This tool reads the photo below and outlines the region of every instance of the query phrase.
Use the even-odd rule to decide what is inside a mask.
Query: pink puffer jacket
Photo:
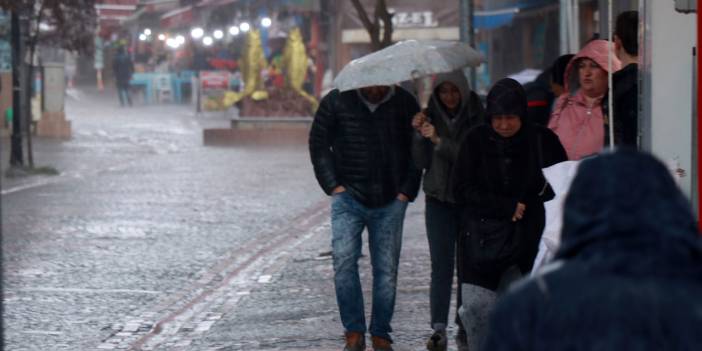
[[[602,98],[598,98],[589,105],[579,86],[576,63],[579,58],[588,58],[594,61],[607,72],[608,66],[608,40],[594,40],[587,44],[568,64],[564,78],[566,91],[573,92],[561,95],[556,102],[550,118],[548,127],[554,131],[558,136],[567,153],[569,160],[578,160],[601,151],[604,145],[604,118],[601,105]],[[621,63],[614,55],[612,62],[613,73],[620,69]]]

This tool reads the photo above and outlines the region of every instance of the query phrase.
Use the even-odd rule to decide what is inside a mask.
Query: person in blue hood
[[[566,154],[555,133],[545,127],[534,124],[528,119],[526,94],[522,86],[513,79],[505,78],[494,84],[487,97],[486,123],[471,130],[460,150],[456,163],[454,174],[457,200],[466,205],[461,228],[462,247],[464,255],[461,259],[462,305],[459,312],[466,331],[470,350],[478,350],[487,327],[487,318],[497,296],[510,283],[531,270],[545,222],[544,202],[550,200],[554,194],[543,175],[542,168],[567,160]]]
[[[561,245],[553,263],[543,269],[541,274],[516,286],[498,302],[491,320],[485,350],[537,350],[541,351],[560,350],[702,350],[702,244],[690,206],[665,166],[652,156],[628,148],[582,161],[565,202]]]
[[[453,186],[453,169],[459,148],[471,127],[484,122],[484,111],[478,95],[470,90],[467,80],[461,70],[438,75],[434,81],[434,89],[426,110],[416,114],[413,119],[414,134],[412,156],[417,168],[424,170],[423,189],[426,196],[425,220],[431,260],[430,310],[431,326],[433,333],[427,342],[427,349],[433,351],[444,351],[448,348],[446,331],[451,299],[459,224],[461,215],[461,204],[456,202]],[[466,335],[457,315],[455,319],[458,329],[456,341],[459,351],[466,346]],[[460,305],[460,285],[457,294],[458,305]]]

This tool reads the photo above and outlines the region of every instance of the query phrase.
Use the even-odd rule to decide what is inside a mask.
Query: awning
[[[497,10],[477,11],[474,14],[474,28],[479,29],[493,29],[511,23],[514,18],[520,11],[520,7],[514,7],[510,8]]]
[[[168,12],[164,14],[160,17],[160,24],[162,28],[166,29],[175,28],[188,25],[192,23],[194,19],[193,6],[187,6]]]

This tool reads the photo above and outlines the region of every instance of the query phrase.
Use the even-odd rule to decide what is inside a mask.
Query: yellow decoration
[[[303,85],[306,77],[308,65],[308,58],[302,36],[300,32],[299,28],[293,28],[290,33],[286,42],[283,52],[282,67],[285,72],[287,86],[307,100],[312,104],[312,111],[316,111],[319,102],[312,96],[303,90]]]
[[[239,93],[230,91],[226,92],[223,99],[223,105],[229,107],[241,100],[247,96],[251,96],[255,100],[264,100],[268,98],[268,93],[264,88],[264,83],[261,74],[262,70],[266,68],[267,64],[262,46],[260,32],[257,30],[253,29],[248,32],[245,47],[240,64],[240,67],[245,90]]]

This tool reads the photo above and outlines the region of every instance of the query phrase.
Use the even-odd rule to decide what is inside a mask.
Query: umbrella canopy
[[[415,79],[434,74],[448,72],[468,66],[479,66],[484,60],[483,55],[466,43],[451,41],[425,40],[405,40],[352,61],[344,67],[334,80],[334,86],[341,91],[345,91],[365,87],[379,85],[389,85]]]

